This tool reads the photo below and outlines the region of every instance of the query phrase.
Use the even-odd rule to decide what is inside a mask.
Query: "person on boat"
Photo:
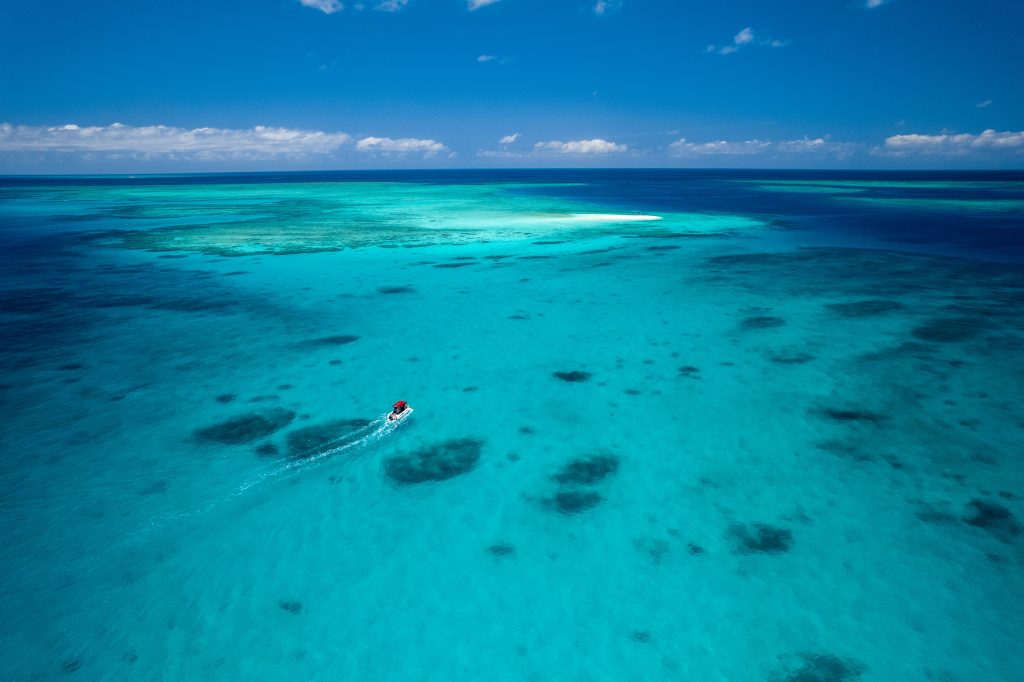
[[[388,420],[395,420],[401,417],[404,412],[408,409],[408,403],[405,401],[397,401],[393,406],[393,410],[388,416]]]

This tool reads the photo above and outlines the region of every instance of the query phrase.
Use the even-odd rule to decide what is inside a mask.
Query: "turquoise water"
[[[0,179],[2,424],[2,663],[3,679],[704,680],[1024,680],[1024,465],[1024,223],[1021,175],[711,174],[659,171],[513,173],[344,174],[117,179]],[[388,426],[382,416],[400,398],[416,409],[404,423]]]

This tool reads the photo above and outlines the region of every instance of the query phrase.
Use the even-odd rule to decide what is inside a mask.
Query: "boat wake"
[[[396,430],[404,422],[388,420],[386,413],[362,427],[342,437],[329,442],[310,452],[273,470],[264,472],[239,487],[238,494],[242,494],[256,485],[285,474],[312,467],[324,460],[349,451],[356,451],[380,440]]]
[[[257,489],[284,475],[296,473],[319,465],[327,460],[346,453],[353,454],[381,440],[398,429],[406,420],[390,421],[386,413],[369,422],[368,424],[296,458],[281,464],[275,468],[260,473],[240,485],[233,491],[221,497],[209,500],[197,507],[190,510],[151,518],[145,530],[129,535],[131,539],[140,540],[146,535],[170,524],[205,515],[226,504],[252,493]]]

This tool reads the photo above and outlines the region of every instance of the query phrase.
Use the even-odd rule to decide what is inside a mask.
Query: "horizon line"
[[[35,178],[79,178],[102,177],[119,178],[252,175],[338,173],[450,172],[569,171],[672,171],[695,172],[780,172],[884,173],[891,174],[920,173],[1024,173],[1024,168],[964,168],[960,167],[895,169],[889,168],[826,168],[746,167],[689,167],[667,166],[588,167],[584,166],[526,167],[510,167],[406,168],[347,168],[325,169],[197,171],[154,172],[38,173],[0,173],[0,179]]]

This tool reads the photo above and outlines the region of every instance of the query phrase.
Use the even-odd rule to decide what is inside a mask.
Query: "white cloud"
[[[593,8],[594,13],[598,15],[602,15],[616,10],[620,8],[622,4],[622,0],[597,0]]]
[[[1001,132],[988,128],[979,134],[941,134],[937,135],[915,134],[894,135],[887,138],[882,148],[876,150],[880,155],[906,156],[915,154],[964,156],[986,151],[993,152],[1024,153],[1024,131],[1005,131]]]
[[[375,8],[381,11],[392,12],[396,12],[404,8],[409,4],[410,0],[382,0]]]
[[[525,155],[518,152],[503,150],[479,150],[477,153],[478,156],[486,158],[499,158],[504,159],[519,158],[523,158]]]
[[[772,146],[770,142],[755,139],[735,142],[720,140],[700,143],[692,142],[683,137],[669,145],[669,149],[672,153],[683,156],[724,155],[741,155],[762,153]]]
[[[38,126],[15,126],[5,123],[0,125],[0,152],[34,152],[124,154],[146,157],[160,157],[211,160],[239,158],[252,159],[301,156],[332,153],[352,139],[347,133],[315,131],[263,126],[246,129],[201,128],[187,129],[161,125],[136,127],[117,123],[107,126],[80,126],[73,124],[52,127]]]
[[[742,156],[763,155],[772,156],[802,154],[819,154],[845,158],[861,146],[856,144],[832,142],[828,137],[805,138],[779,141],[753,139],[736,141],[720,140],[704,142],[694,142],[682,137],[669,145],[669,152],[676,156],[687,157],[710,156]]]
[[[868,9],[873,9],[881,6],[888,3],[891,0],[866,0],[865,4],[864,6]]]
[[[993,99],[987,99],[975,105],[977,109],[978,108],[985,108],[989,106],[993,103]]]
[[[742,47],[749,45],[765,46],[775,48],[786,47],[789,42],[774,38],[758,38],[755,34],[751,27],[745,27],[738,32],[733,38],[732,44],[719,47],[715,44],[711,44],[706,47],[705,52],[710,53],[715,53],[721,55],[727,55],[735,53]]]
[[[623,152],[628,151],[628,146],[624,144],[619,144],[601,139],[592,139],[563,142],[559,141],[538,142],[533,147],[538,150],[550,150],[566,154],[601,154]]]
[[[431,139],[372,137],[361,138],[356,144],[356,150],[363,152],[378,152],[387,154],[422,153],[426,156],[433,156],[441,152],[447,151],[447,147],[443,144]]]
[[[499,144],[506,145],[515,143],[520,137],[520,133],[517,132],[512,134],[506,135],[500,139]]]
[[[467,5],[469,10],[471,11],[479,9],[479,8],[499,2],[499,0],[467,0]]]
[[[343,4],[338,0],[298,0],[304,6],[320,10],[326,14],[332,14],[341,11],[343,8]]]
[[[477,57],[477,61],[481,63],[491,62],[497,59],[495,56],[491,55],[484,54]]]

